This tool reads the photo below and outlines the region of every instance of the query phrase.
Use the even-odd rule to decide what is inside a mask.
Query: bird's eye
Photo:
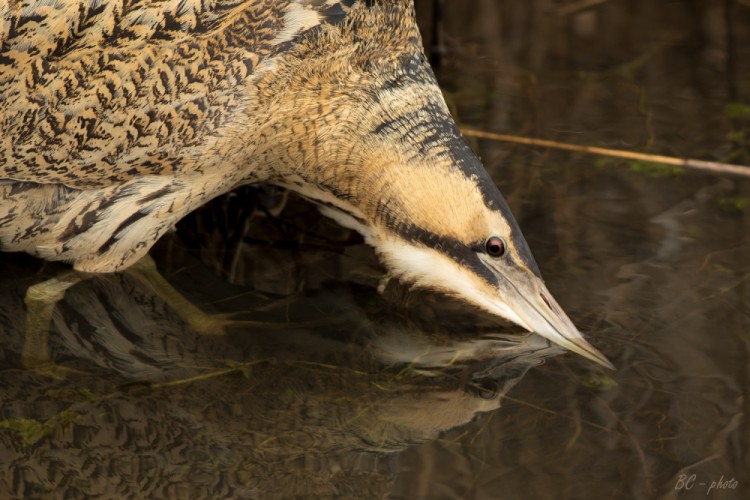
[[[504,243],[502,239],[498,237],[494,236],[489,238],[486,242],[485,247],[487,254],[493,257],[500,257],[504,255],[506,248]]]
[[[468,392],[482,399],[489,400],[493,399],[499,395],[500,388],[497,382],[490,380],[483,380],[485,381],[476,382],[469,384],[466,388]]]

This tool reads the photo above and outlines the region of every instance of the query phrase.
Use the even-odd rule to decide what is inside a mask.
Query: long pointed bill
[[[529,294],[521,293],[516,289],[515,297],[510,300],[506,297],[504,301],[522,321],[529,330],[535,332],[553,342],[610,369],[615,369],[610,361],[599,351],[588,343],[557,303],[541,281],[535,283],[538,293]]]
[[[536,270],[504,262],[500,263],[487,256],[480,254],[479,261],[472,265],[459,265],[456,260],[432,249],[392,239],[377,241],[376,247],[394,274],[423,287],[444,291],[537,333],[555,343],[610,369],[615,369],[604,355],[588,343],[550,294]]]
[[[587,342],[547,289],[542,279],[533,271],[519,267],[497,266],[487,258],[486,263],[498,280],[497,287],[493,292],[496,298],[490,303],[484,301],[485,308],[535,332],[553,342],[610,369],[615,369],[604,355]]]

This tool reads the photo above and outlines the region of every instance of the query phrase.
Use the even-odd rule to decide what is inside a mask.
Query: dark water
[[[378,294],[384,271],[360,238],[322,218],[307,203],[290,198],[280,214],[284,194],[250,187],[208,205],[158,244],[151,255],[168,283],[210,316],[191,316],[141,273],[91,277],[72,287],[54,310],[49,341],[52,360],[71,371],[60,381],[20,367],[28,286],[62,274],[66,268],[19,255],[3,255],[0,264],[0,402],[0,498],[542,498],[750,498],[750,403],[750,182],[634,162],[481,141],[474,144],[514,210],[552,292],[577,325],[618,367],[611,373],[456,303],[432,294],[411,292],[391,282]],[[561,141],[750,165],[750,8],[745,1],[606,1],[576,13],[559,1],[495,2],[462,2],[417,2],[446,98],[461,126]]]

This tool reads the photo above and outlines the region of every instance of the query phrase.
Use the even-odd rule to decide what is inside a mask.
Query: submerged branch
[[[662,164],[712,173],[750,177],[750,167],[725,163],[693,159],[687,159],[665,156],[591,146],[583,146],[549,140],[539,139],[467,129],[462,129],[462,133],[466,136],[497,141],[514,143],[586,153]]]

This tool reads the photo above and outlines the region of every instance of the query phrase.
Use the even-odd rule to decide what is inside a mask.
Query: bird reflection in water
[[[386,310],[391,306],[370,287],[343,284],[302,296],[278,297],[225,286],[226,293],[241,295],[245,320],[254,327],[234,328],[225,336],[200,336],[158,295],[131,274],[97,275],[70,288],[52,316],[50,339],[52,361],[75,369],[75,374],[56,381],[20,366],[25,319],[22,304],[26,284],[36,278],[12,261],[27,259],[18,255],[3,264],[2,313],[3,378],[0,441],[2,447],[0,489],[22,497],[54,494],[61,496],[235,498],[262,496],[386,496],[396,476],[398,453],[415,444],[435,439],[443,432],[469,423],[477,414],[498,409],[503,395],[533,366],[564,350],[536,335],[495,333],[460,322],[462,332],[444,330]],[[206,288],[215,276],[206,267],[196,263],[190,277]]]

